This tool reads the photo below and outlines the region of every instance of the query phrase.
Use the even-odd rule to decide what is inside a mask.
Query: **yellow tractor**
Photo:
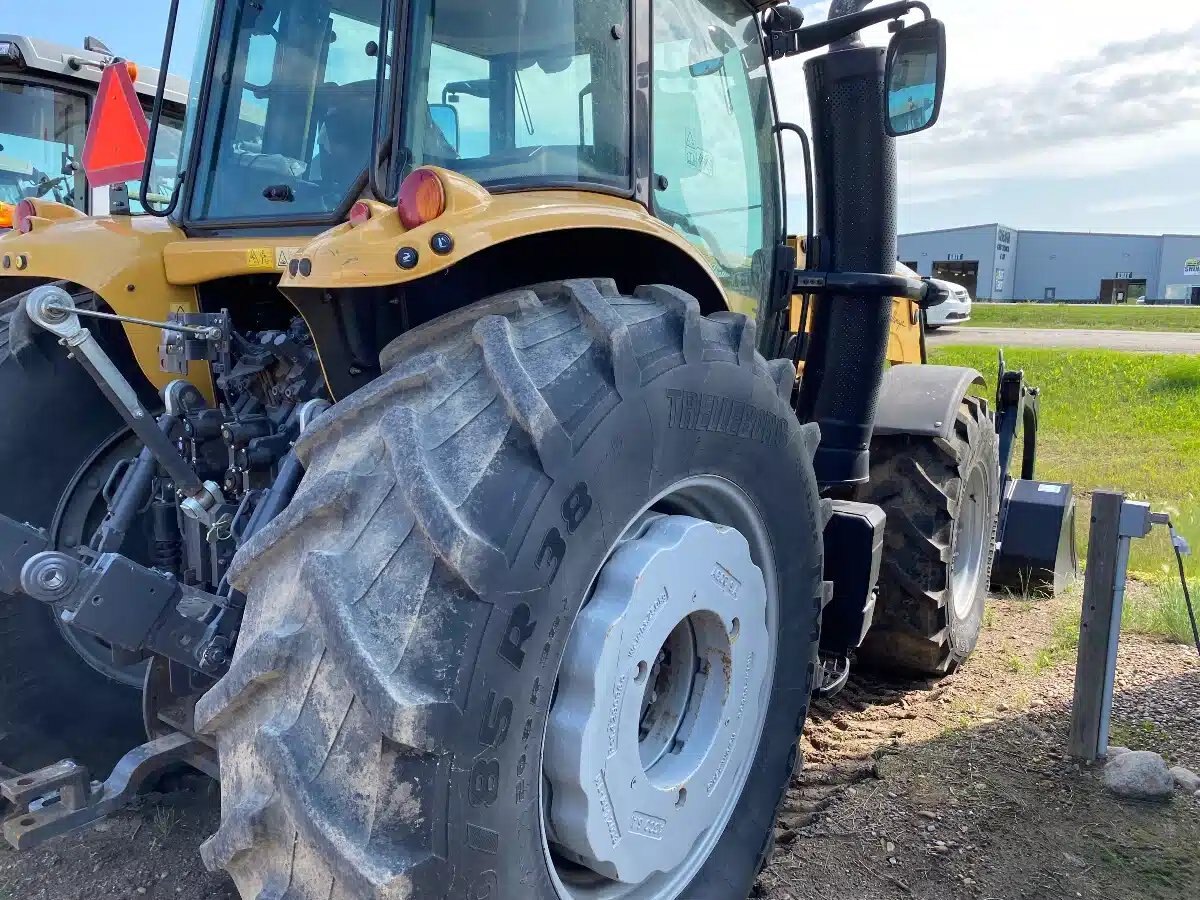
[[[943,675],[967,658],[979,633],[1004,485],[1031,484],[1037,401],[1016,372],[1004,375],[1000,418],[970,391],[978,372],[921,363],[919,309],[940,299],[930,283],[895,273],[895,138],[935,124],[944,84],[945,32],[923,3],[834,0],[828,21],[806,26],[797,8],[748,0],[375,0],[221,0],[208,4],[176,191],[152,216],[61,220],[47,203],[0,250],[40,283],[17,296],[10,327],[30,336],[30,357],[85,370],[123,419],[135,454],[106,480],[104,513],[83,546],[62,545],[50,524],[0,510],[0,586],[147,666],[143,705],[150,741],[126,754],[102,785],[70,759],[0,782],[15,811],[2,825],[7,841],[24,848],[108,814],[170,767],[187,762],[221,778],[222,824],[201,850],[208,866],[229,871],[244,898],[743,898],[766,861],[811,696],[841,687],[855,653],[884,667]],[[807,61],[813,160],[790,190],[814,198],[802,264],[787,237],[782,141],[807,132],[777,118],[770,62],[828,47]],[[1069,485],[1043,485],[1062,503],[1004,513],[1032,516],[1057,542],[1070,522]],[[1032,579],[1059,576],[1057,545],[1017,564]],[[1026,481],[1006,475],[1017,422],[1026,424]],[[890,47],[864,47],[859,32],[891,21]],[[40,424],[31,417],[0,435],[16,447]],[[116,321],[122,332],[107,336],[86,326]]]

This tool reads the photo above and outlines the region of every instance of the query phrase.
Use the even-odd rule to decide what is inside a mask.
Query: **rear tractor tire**
[[[874,666],[918,676],[941,676],[954,672],[974,650],[981,629],[992,565],[1000,491],[997,437],[993,417],[984,400],[968,395],[961,401],[951,439],[912,435],[878,436],[872,444],[870,480],[859,499],[882,506],[887,516],[884,551],[874,623],[858,653],[860,660]]]
[[[21,295],[0,302],[0,513],[50,530],[59,548],[69,553],[87,539],[105,511],[101,490],[117,462],[139,452],[116,412],[81,367],[48,339],[37,368],[27,370],[10,349],[10,330]],[[0,765],[27,772],[71,756],[102,779],[125,752],[145,740],[140,700],[140,666],[127,670],[111,665],[111,654],[98,642],[59,623],[50,607],[28,597],[0,595]]]
[[[198,703],[197,726],[220,742],[223,821],[201,850],[208,867],[228,870],[244,898],[526,897],[531,898],[745,898],[770,847],[774,818],[793,770],[814,677],[822,593],[822,511],[811,463],[818,431],[798,424],[786,401],[795,375],[789,362],[766,363],[755,351],[754,322],[729,312],[703,318],[693,297],[658,285],[621,297],[612,281],[577,280],[514,291],[449,314],[399,338],[383,353],[384,375],[327,412],[297,446],[307,473],[290,507],[239,551],[229,577],[247,596],[246,616],[229,673]]]

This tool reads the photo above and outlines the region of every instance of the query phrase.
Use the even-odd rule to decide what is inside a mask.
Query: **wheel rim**
[[[763,730],[774,671],[777,597],[772,550],[765,525],[750,499],[732,483],[713,475],[682,480],[649,503],[608,551],[568,640],[543,741],[542,843],[555,887],[564,900],[665,900],[678,897],[707,860],[738,803]]]
[[[980,582],[983,576],[988,517],[987,488],[986,474],[983,468],[977,466],[968,477],[961,494],[959,526],[955,542],[951,573],[952,604],[957,619],[962,620],[969,616],[978,599]]]
[[[73,555],[86,544],[105,514],[106,506],[102,493],[109,476],[117,464],[136,455],[140,451],[141,443],[132,432],[125,429],[107,439],[77,471],[70,481],[58,504],[51,529],[55,547]],[[54,621],[67,644],[94,670],[108,678],[130,687],[140,689],[145,681],[146,663],[142,662],[121,666],[113,662],[110,645],[97,637],[65,624],[51,611]],[[140,561],[147,555],[142,547],[125,548],[125,554]],[[133,542],[137,536],[131,531],[128,539]]]

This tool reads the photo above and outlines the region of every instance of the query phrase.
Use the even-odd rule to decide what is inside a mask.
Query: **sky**
[[[931,131],[899,140],[900,228],[910,231],[999,222],[1018,228],[1153,233],[1200,233],[1200,49],[1200,5],[1173,0],[1013,0],[927,0],[948,31],[947,89],[941,120]],[[159,63],[168,0],[0,0],[0,28],[78,45],[88,33],[104,40],[116,53],[151,66]],[[776,64],[776,85],[783,119],[808,125],[801,58]],[[182,0],[171,71],[188,76],[196,46],[201,0]],[[796,1],[811,22],[823,19],[829,4]],[[789,171],[800,170],[799,142],[784,138]],[[867,34],[868,42],[883,45],[890,37],[882,26]],[[796,213],[803,208],[798,198],[789,198]]]

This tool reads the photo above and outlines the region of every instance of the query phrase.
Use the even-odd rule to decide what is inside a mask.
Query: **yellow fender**
[[[9,232],[0,238],[0,274],[68,281],[97,294],[115,313],[162,321],[172,312],[198,312],[196,289],[169,283],[163,262],[165,247],[185,240],[182,232],[164,219],[147,216],[131,217],[87,217],[62,204],[35,201],[36,211],[29,233]],[[137,363],[149,381],[159,390],[178,376],[161,372],[159,358],[160,331],[146,326],[126,325],[124,329]],[[207,364],[193,364],[189,378],[211,400],[214,393]]]
[[[611,229],[638,232],[677,247],[706,273],[715,291],[728,300],[728,296],[702,254],[689,242],[634,201],[581,190],[546,190],[494,195],[469,178],[444,169],[429,167],[439,178],[445,191],[445,210],[439,217],[410,230],[405,228],[396,209],[378,202],[368,202],[372,216],[360,226],[344,223],[315,238],[299,253],[297,271],[284,273],[280,289],[347,289],[406,284],[441,272],[483,250],[527,236],[571,229]],[[418,261],[409,269],[400,268],[395,257],[402,246],[418,250]],[[431,249],[431,238],[438,233],[450,234],[453,244],[449,252],[438,254]]]

